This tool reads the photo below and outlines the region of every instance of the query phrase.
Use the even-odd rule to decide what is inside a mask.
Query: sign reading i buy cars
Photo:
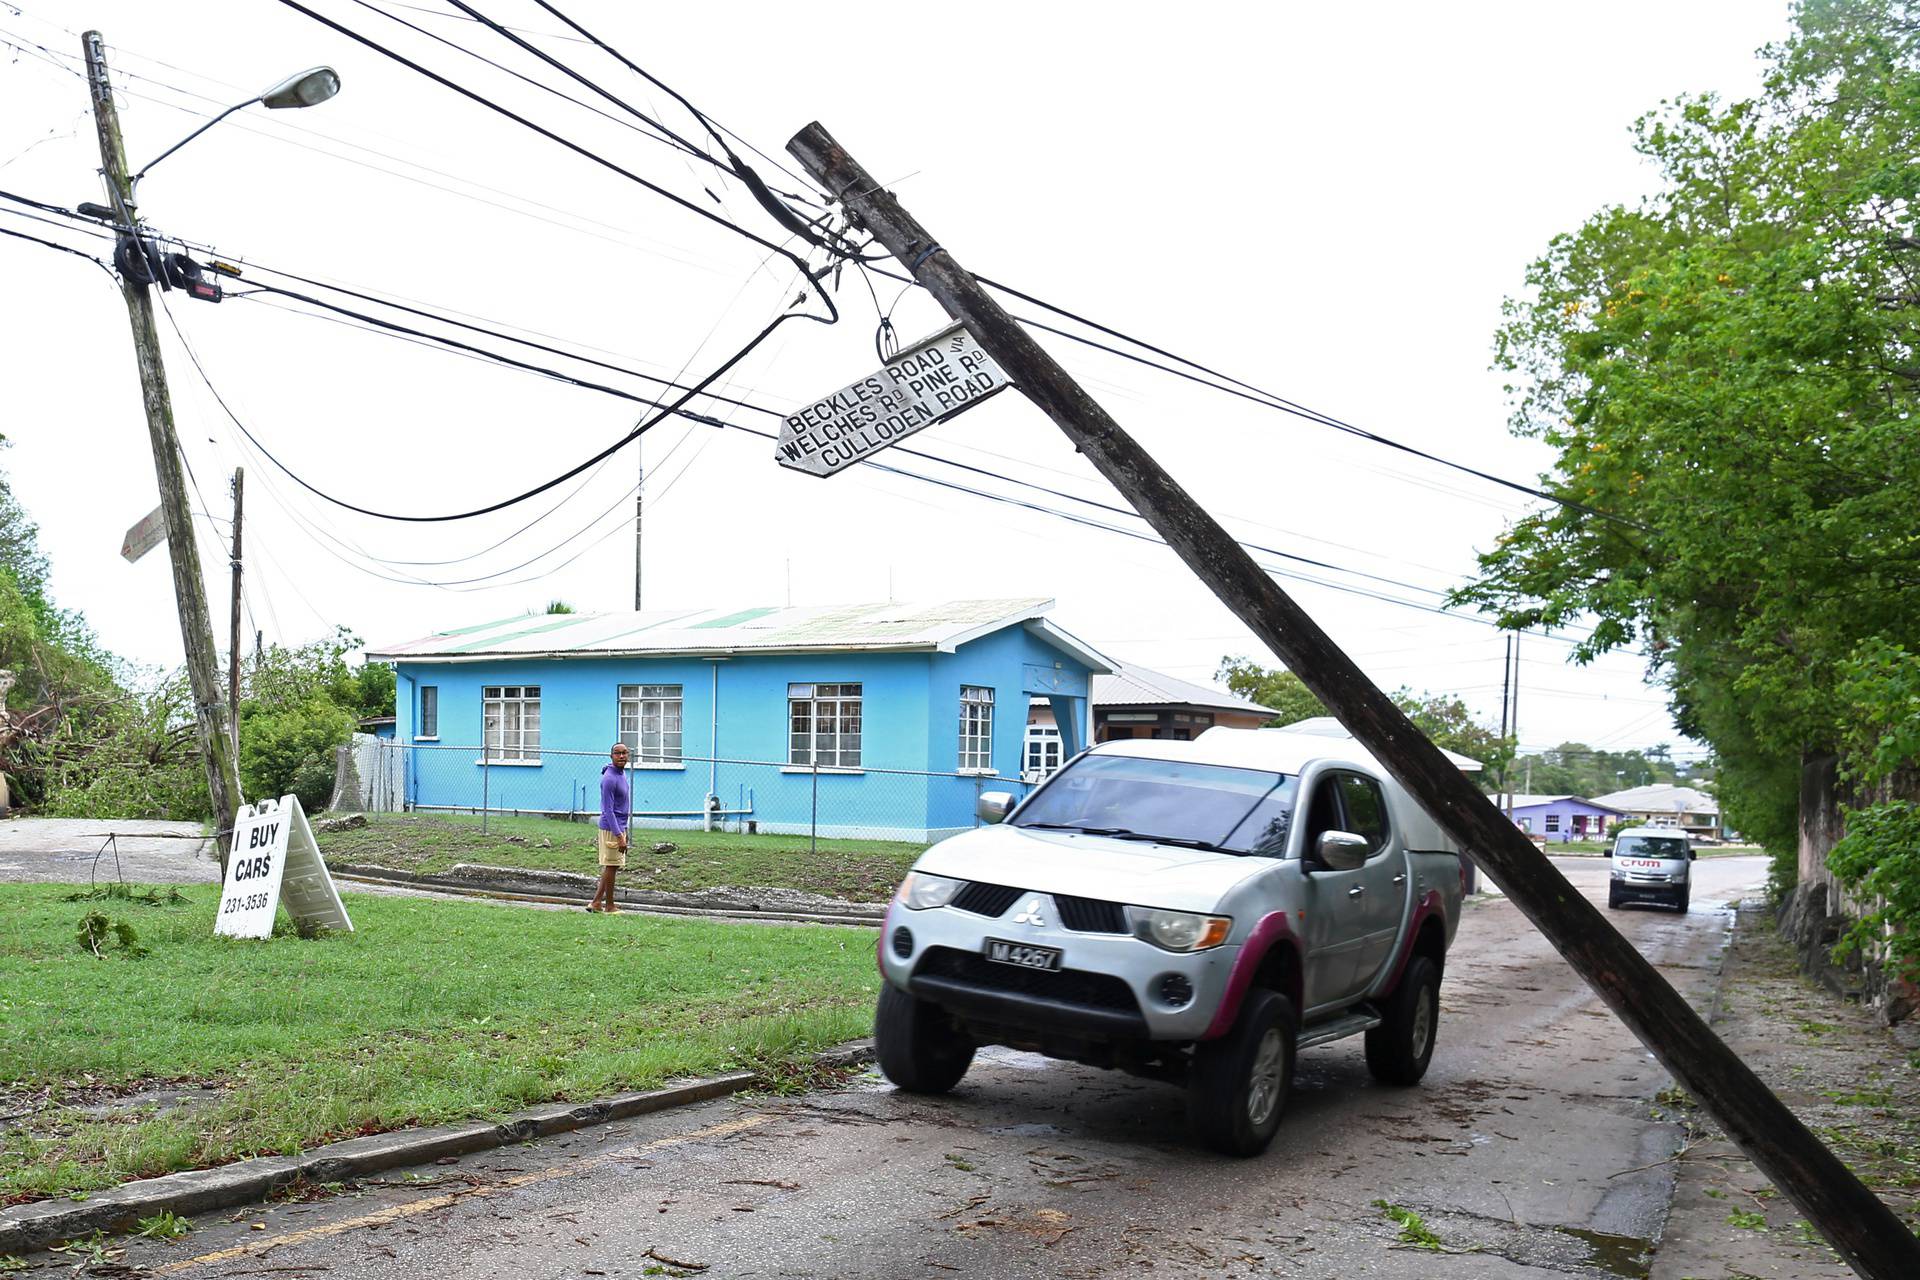
[[[349,932],[353,929],[297,797],[291,795],[242,808],[233,827],[233,839],[214,929],[216,935],[264,939],[271,936],[278,907],[284,902],[296,924]]]
[[[781,465],[821,477],[833,475],[865,457],[980,402],[1011,384],[1011,379],[958,322],[897,354],[880,370],[785,417],[775,455]]]

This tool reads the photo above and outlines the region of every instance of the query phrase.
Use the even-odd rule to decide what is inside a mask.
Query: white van
[[[1612,861],[1608,905],[1616,909],[1628,903],[1653,903],[1671,906],[1684,914],[1688,910],[1690,895],[1690,862],[1696,857],[1685,834],[1672,828],[1642,826],[1619,829],[1605,855]]]

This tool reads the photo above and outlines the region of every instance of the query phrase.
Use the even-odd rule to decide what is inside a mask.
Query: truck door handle
[[[1356,885],[1350,888],[1347,892],[1347,896],[1351,898],[1357,898],[1363,896],[1365,892],[1365,887]]]
[[[1393,878],[1392,883],[1396,885],[1404,884],[1407,878],[1405,873],[1401,873]]]

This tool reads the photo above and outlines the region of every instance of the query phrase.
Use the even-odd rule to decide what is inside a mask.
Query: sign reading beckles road
[[[282,895],[296,923],[350,932],[353,927],[319,852],[309,824],[295,795],[267,801],[241,810],[234,827],[233,841],[215,926],[216,935],[265,939],[270,937]]]
[[[832,475],[885,447],[976,404],[1011,384],[1011,379],[958,323],[897,354],[880,370],[784,418],[775,458],[781,465],[821,477]]]

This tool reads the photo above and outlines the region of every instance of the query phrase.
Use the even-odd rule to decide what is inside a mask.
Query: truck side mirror
[[[977,819],[984,823],[993,824],[1003,821],[1016,802],[1012,793],[999,791],[981,792],[977,797],[975,809]]]
[[[1328,831],[1322,833],[1317,840],[1315,850],[1317,859],[1330,870],[1343,871],[1356,869],[1365,864],[1370,846],[1366,837],[1354,833],[1342,831]]]

